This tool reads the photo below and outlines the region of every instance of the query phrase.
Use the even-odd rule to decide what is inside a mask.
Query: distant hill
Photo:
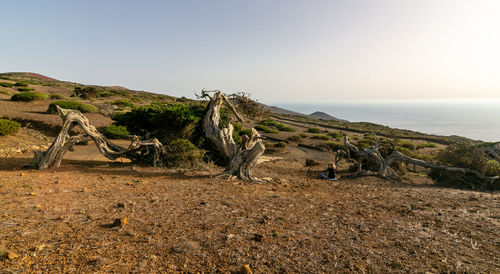
[[[317,111],[307,115],[310,117],[318,119],[329,120],[345,122],[349,122],[347,120],[343,120],[343,119],[336,118],[324,112],[318,111]]]

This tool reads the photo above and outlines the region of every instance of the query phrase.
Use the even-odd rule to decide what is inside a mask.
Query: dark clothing
[[[336,173],[335,169],[331,168],[328,168],[326,171],[327,174],[327,178],[330,179],[335,179],[336,177]]]

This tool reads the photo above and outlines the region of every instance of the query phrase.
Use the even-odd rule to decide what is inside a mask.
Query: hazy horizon
[[[85,84],[118,85],[133,89],[190,97],[200,89],[218,89],[228,92],[245,91],[261,102],[325,102],[363,100],[378,100],[500,98],[500,15],[500,2],[493,0],[473,1],[431,0],[415,1],[229,1],[211,1],[13,1],[2,4],[4,41],[0,47],[0,72],[25,71],[40,73],[57,79]]]

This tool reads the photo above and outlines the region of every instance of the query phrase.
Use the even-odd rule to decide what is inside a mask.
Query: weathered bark
[[[134,162],[149,162],[154,165],[161,165],[162,163],[160,156],[163,148],[161,143],[156,139],[140,141],[136,136],[128,148],[124,148],[110,142],[97,131],[95,127],[91,125],[87,118],[78,111],[63,109],[57,106],[57,110],[59,115],[63,121],[62,129],[46,152],[39,151],[35,151],[33,160],[26,166],[42,170],[52,166],[59,167],[65,153],[74,145],[80,142],[85,142],[90,140],[94,141],[100,153],[110,160],[114,160],[120,157],[128,158]],[[75,126],[78,126],[85,132],[82,134],[71,136],[70,133]]]
[[[244,135],[240,146],[237,146],[232,137],[233,127],[229,122],[226,127],[220,128],[220,110],[223,103],[231,110],[240,122],[242,119],[227,97],[219,91],[208,91],[202,90],[201,97],[210,99],[203,122],[203,126],[206,137],[215,145],[225,158],[229,160],[229,164],[221,175],[226,175],[230,178],[237,177],[244,180],[255,180],[252,175],[252,171],[259,159],[265,151],[265,147],[260,138],[260,134],[253,128],[250,136]],[[209,93],[213,93],[212,97]]]
[[[427,168],[440,169],[448,171],[474,174],[480,179],[486,182],[490,183],[500,178],[499,176],[491,177],[486,176],[475,170],[464,168],[444,166],[435,164],[431,162],[427,162],[407,156],[397,151],[394,144],[392,142],[393,152],[385,158],[380,154],[378,139],[376,145],[368,149],[360,150],[349,142],[348,137],[344,135],[344,150],[337,151],[336,163],[340,161],[344,155],[348,155],[349,160],[352,153],[358,161],[358,170],[356,175],[360,173],[363,160],[368,160],[371,167],[378,171],[374,172],[367,172],[366,174],[372,175],[377,175],[383,178],[399,181],[401,177],[389,166],[394,162],[401,162],[421,166]]]

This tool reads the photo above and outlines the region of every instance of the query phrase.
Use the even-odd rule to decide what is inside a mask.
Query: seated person
[[[334,180],[335,181],[337,180],[336,173],[336,167],[334,163],[330,163],[329,165],[328,163],[328,169],[324,172],[326,172],[326,175],[322,173],[319,174],[318,177],[320,179]]]

